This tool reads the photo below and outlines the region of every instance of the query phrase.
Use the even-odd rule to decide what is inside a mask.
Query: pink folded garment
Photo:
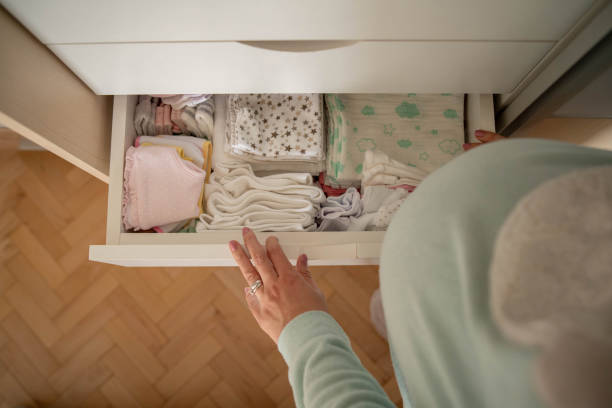
[[[199,216],[202,211],[202,197],[206,172],[196,166],[192,163],[182,159],[177,148],[165,146],[141,146],[137,148],[130,147],[126,153],[122,207],[122,220],[126,229],[147,230],[157,226],[164,225]]]

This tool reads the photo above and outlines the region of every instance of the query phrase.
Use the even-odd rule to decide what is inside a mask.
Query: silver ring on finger
[[[250,286],[249,294],[251,295],[255,295],[256,291],[261,287],[263,286],[263,282],[262,281],[258,279]]]

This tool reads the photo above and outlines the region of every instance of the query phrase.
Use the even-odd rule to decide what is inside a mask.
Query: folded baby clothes
[[[314,185],[312,175],[305,173],[283,173],[259,177],[254,174],[250,165],[245,163],[235,161],[233,162],[227,162],[218,164],[210,179],[210,184],[218,184],[222,185],[224,190],[233,196],[238,197],[248,190],[255,189],[283,194],[291,194],[305,197],[318,204],[326,200],[323,192],[319,187]]]
[[[162,105],[163,109],[163,134],[169,135],[172,134],[173,122],[172,124],[171,117],[171,111],[172,109],[170,105]]]
[[[136,138],[134,145],[136,147],[143,145],[154,145],[175,146],[181,148],[185,159],[193,162],[198,167],[205,170],[208,176],[211,171],[212,145],[209,141],[190,136],[176,135],[161,135],[159,136],[140,136]]]
[[[373,229],[378,230],[386,230],[390,223],[393,216],[407,198],[409,194],[408,190],[400,189],[395,189],[391,195],[381,204],[372,221]]]
[[[246,162],[285,162],[285,169],[295,172],[293,163],[307,163],[319,165],[324,161],[325,153],[323,125],[322,98],[320,94],[243,94],[239,95],[229,95],[226,116],[226,138],[225,151],[230,155]]]
[[[363,197],[360,197],[358,192],[353,187],[349,187],[344,195],[337,197],[328,197],[327,202],[323,204],[318,217],[319,225],[316,231],[351,231],[386,230],[394,214],[409,195],[409,191],[404,188],[391,188],[387,186],[365,186]],[[329,214],[323,211],[332,201],[331,209],[337,209]]]
[[[323,219],[328,218],[336,218],[346,216],[359,216],[363,210],[362,202],[358,191],[353,187],[349,187],[345,193],[340,196],[332,197],[328,197],[326,201],[321,204],[321,208],[318,216]]]
[[[214,116],[215,106],[213,98],[210,98],[195,106],[186,107],[181,110],[180,118],[186,129],[186,132],[200,138],[204,138],[208,140],[212,140],[214,128]]]
[[[213,143],[215,147],[213,150],[213,168],[215,168],[217,163],[237,160],[237,158],[230,155],[228,149],[226,149],[226,113],[228,95],[215,95],[214,100],[217,120],[214,121],[214,128]],[[280,160],[272,160],[268,161],[256,161],[250,162],[252,168],[255,173],[259,175],[266,175],[289,171],[296,172],[309,173],[313,175],[317,175],[323,170],[325,165],[324,160],[316,161],[318,162],[296,161],[287,162]],[[242,161],[242,156],[238,158]]]
[[[410,164],[429,173],[444,164],[461,152],[464,139],[463,120],[463,94],[424,95],[418,94],[344,94],[340,95],[330,94],[326,98],[329,125],[327,143],[327,184],[334,187],[356,186],[360,184],[365,151],[382,151],[391,158],[403,164]]]
[[[293,173],[279,174],[262,177],[255,176],[249,164],[235,161],[217,163],[215,171],[205,189],[206,212],[201,215],[196,227],[197,232],[222,229],[241,229],[245,226],[258,231],[311,231],[315,229],[315,217],[319,210],[320,203],[326,200],[322,190],[313,184],[312,175],[304,173]]]
[[[129,147],[126,153],[124,176],[124,187],[122,203],[122,220],[126,229],[147,230],[156,226],[165,225],[196,217],[201,213],[203,189],[206,172],[190,162],[182,159],[182,149],[169,146],[153,146]]]
[[[171,109],[171,121],[173,125],[173,133],[178,134],[188,134],[187,128],[185,123],[182,119],[181,117],[182,113],[182,110]]]
[[[155,135],[156,133],[155,123],[157,102],[153,100],[150,96],[140,96],[135,109],[134,120],[134,124],[137,135]]]
[[[195,106],[207,100],[211,99],[212,95],[210,94],[167,94],[165,95],[150,95],[156,97],[160,97],[163,104],[171,105],[173,109],[179,110],[186,107],[190,107]]]
[[[206,212],[200,216],[200,230],[223,229],[240,229],[245,226],[258,231],[308,231],[314,229],[314,218],[318,208],[308,198],[295,195],[288,195],[260,190],[248,190],[239,197],[234,197],[221,187],[208,184],[206,191]]]
[[[407,165],[392,159],[386,154],[381,151],[373,150],[369,150],[364,153],[364,158],[361,175],[362,179],[361,183],[363,187],[370,185],[405,185],[418,186],[428,174],[428,172],[420,169],[413,165]]]
[[[208,140],[212,140],[212,137],[214,129],[214,99],[210,98],[196,106],[195,117],[196,122],[199,130]]]
[[[363,209],[363,205],[358,191],[353,187],[349,187],[345,193],[339,196],[328,197],[326,201],[321,204],[321,208],[317,218],[319,225],[316,231],[341,231],[348,230],[351,223],[355,222],[357,217],[361,216]]]

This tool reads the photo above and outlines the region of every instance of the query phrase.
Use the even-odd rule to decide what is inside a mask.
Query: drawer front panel
[[[178,0],[170,2],[162,0],[58,0],[50,1],[28,0],[3,0],[0,2],[46,44],[108,42],[200,41],[271,40],[336,40],[340,39],[385,40],[558,40],[589,7],[594,0],[436,0],[434,4],[429,0],[311,0],[307,1],[249,0]]]
[[[428,93],[503,93],[511,91],[549,49],[552,42],[473,42],[383,41],[379,42],[358,42],[332,49],[306,52],[279,51],[256,47],[236,42],[58,45],[50,47],[66,64],[98,94],[230,93],[344,92],[349,93],[394,93],[405,92]]]

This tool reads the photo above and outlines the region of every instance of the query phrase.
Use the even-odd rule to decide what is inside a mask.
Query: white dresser
[[[370,93],[466,93],[466,135],[478,128],[495,130],[495,108],[498,112],[498,130],[512,121],[612,28],[612,6],[609,1],[561,0],[472,0],[460,2],[451,0],[371,1],[359,0],[309,1],[233,0],[229,1],[87,0],[0,0],[1,4],[98,95],[114,95],[112,134],[99,136],[111,138],[109,173],[95,174],[109,181],[107,245],[90,247],[90,259],[122,265],[148,266],[199,265],[233,265],[226,242],[240,237],[238,232],[211,232],[192,234],[157,234],[125,232],[120,218],[124,155],[135,136],[132,120],[137,95],[175,93],[297,93],[301,92]],[[293,232],[277,234],[290,259],[305,251],[311,264],[354,264],[377,263],[384,232]],[[87,153],[70,155],[75,164],[81,159],[87,171]],[[98,154],[100,147],[93,142],[91,149]],[[493,105],[493,94],[497,94],[497,107]],[[56,152],[63,152],[60,140]]]

